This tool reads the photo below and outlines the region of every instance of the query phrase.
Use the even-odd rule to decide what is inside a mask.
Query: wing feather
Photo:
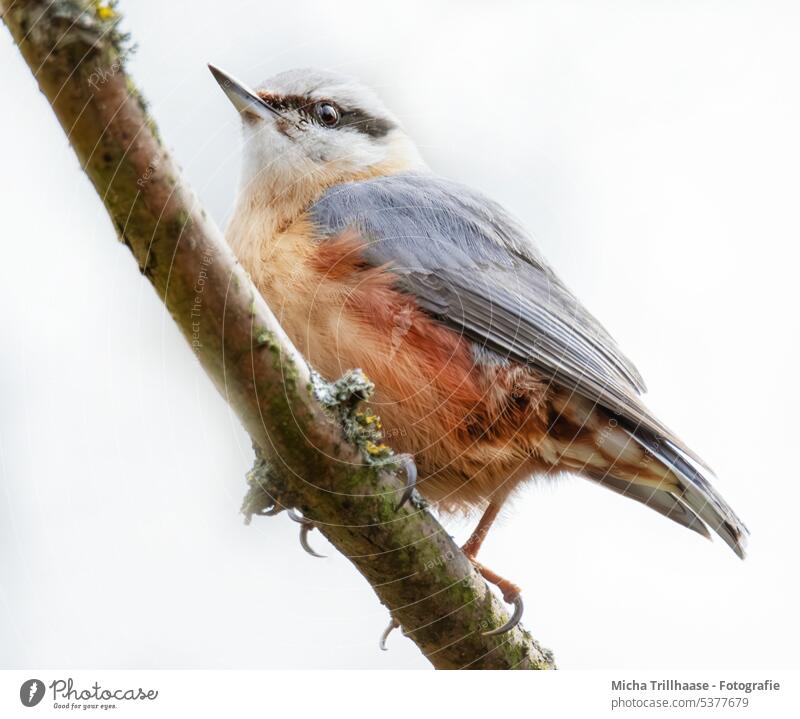
[[[364,260],[376,266],[389,265],[401,289],[413,294],[421,307],[439,320],[500,355],[530,365],[557,384],[666,439],[693,460],[706,465],[667,428],[650,414],[638,397],[646,389],[641,376],[600,323],[581,304],[555,274],[525,231],[501,206],[465,186],[425,173],[405,173],[335,186],[324,194],[311,209],[311,217],[323,238],[353,227],[365,237]]]

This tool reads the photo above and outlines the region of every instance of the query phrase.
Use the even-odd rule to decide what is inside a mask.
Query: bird
[[[329,380],[357,366],[376,384],[371,402],[393,447],[414,458],[419,493],[445,513],[481,514],[477,526],[461,550],[515,610],[510,620],[486,634],[504,634],[520,621],[523,606],[520,587],[478,561],[479,549],[502,509],[529,481],[573,473],[640,503],[708,539],[712,530],[740,557],[744,559],[748,529],[713,486],[711,468],[644,405],[644,379],[604,327],[563,283],[520,222],[499,204],[473,189],[433,173],[399,120],[370,88],[337,72],[315,69],[289,69],[252,88],[211,64],[210,71],[242,119],[243,151],[240,188],[225,238],[290,337],[314,369]]]

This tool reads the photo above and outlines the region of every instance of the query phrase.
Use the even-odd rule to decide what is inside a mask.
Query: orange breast
[[[349,368],[359,367],[377,384],[371,407],[382,419],[387,443],[397,450],[414,454],[422,478],[420,488],[428,497],[452,509],[483,505],[500,492],[508,491],[535,466],[535,444],[546,432],[545,387],[527,368],[484,359],[478,362],[469,340],[420,310],[413,297],[398,290],[391,269],[366,266],[361,257],[362,239],[353,231],[317,243],[308,222],[303,218],[259,248],[259,252],[241,258],[291,338],[311,364],[326,377],[335,378]]]

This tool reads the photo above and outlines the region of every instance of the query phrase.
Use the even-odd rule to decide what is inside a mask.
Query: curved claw
[[[500,627],[489,631],[482,632],[482,636],[493,636],[503,634],[511,630],[518,625],[523,615],[524,607],[521,595],[518,595],[513,599],[514,611],[510,620]]]
[[[394,629],[398,628],[400,626],[398,622],[393,618],[392,618],[391,622],[381,635],[379,642],[379,646],[382,651],[388,651],[386,644],[388,638]]]
[[[285,510],[284,509],[286,508],[275,503],[272,507],[265,509],[260,510],[260,511],[256,513],[260,516],[274,516]]]
[[[318,558],[326,558],[326,555],[320,554],[313,549],[308,542],[308,532],[314,528],[314,524],[308,523],[310,524],[302,524],[300,531],[300,541],[301,545],[306,552],[312,556]]]
[[[416,487],[417,475],[417,470],[416,465],[413,459],[410,455],[401,455],[402,464],[406,477],[406,482],[404,492],[395,510],[401,509],[411,497]]]
[[[291,520],[301,525],[300,534],[300,543],[303,549],[309,554],[317,558],[326,558],[326,555],[319,554],[311,547],[308,541],[308,535],[309,531],[315,528],[314,523],[301,515],[293,508],[288,508],[287,513]]]
[[[300,524],[303,524],[310,521],[301,515],[296,509],[292,508],[287,508],[287,514],[291,520]]]

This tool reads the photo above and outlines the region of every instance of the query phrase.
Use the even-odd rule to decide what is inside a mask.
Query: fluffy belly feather
[[[228,239],[293,342],[317,371],[327,378],[336,378],[348,369],[359,367],[376,383],[376,393],[369,404],[382,420],[386,442],[398,451],[413,453],[420,473],[420,491],[446,509],[469,509],[506,496],[522,480],[545,465],[538,459],[541,442],[546,439],[548,407],[546,386],[529,370],[474,348],[471,342],[419,310],[413,298],[393,288],[394,278],[386,268],[365,267],[360,258],[361,238],[351,233],[319,243],[314,241],[311,227],[302,219],[260,246],[231,229]]]

